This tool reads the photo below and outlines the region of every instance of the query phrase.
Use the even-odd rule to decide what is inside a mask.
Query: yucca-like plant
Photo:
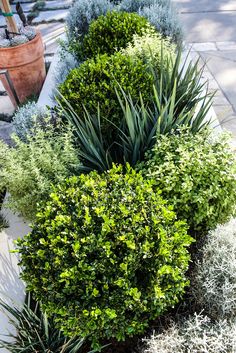
[[[101,128],[99,107],[97,116],[91,116],[89,112],[85,110],[83,116],[78,116],[71,105],[64,99],[66,104],[66,108],[59,103],[65,117],[74,125],[76,137],[80,150],[80,156],[83,163],[84,167],[90,170],[94,169],[102,171],[111,168],[112,162],[123,163],[128,162],[133,166],[139,161],[143,160],[146,151],[152,148],[159,135],[172,133],[176,130],[183,126],[188,127],[193,134],[197,133],[201,130],[206,128],[211,122],[205,119],[212,103],[213,94],[209,94],[207,90],[206,84],[201,82],[203,68],[199,69],[198,64],[186,61],[182,64],[181,57],[181,52],[179,51],[174,61],[168,60],[166,66],[160,65],[160,70],[156,71],[154,63],[150,63],[150,69],[154,78],[154,98],[152,104],[146,105],[142,99],[142,92],[140,92],[140,98],[139,102],[134,101],[130,95],[123,91],[122,86],[117,93],[117,97],[123,111],[123,119],[120,126],[116,126],[110,121],[111,126],[115,132],[110,139],[104,140]],[[170,69],[165,69],[167,64]],[[105,118],[109,121],[109,117]]]
[[[15,327],[16,331],[15,335],[11,333],[7,336],[11,341],[0,339],[0,348],[4,348],[13,353],[18,353],[22,352],[27,353],[79,353],[84,343],[84,340],[78,337],[70,338],[65,337],[62,332],[55,327],[54,319],[49,319],[39,303],[33,304],[30,295],[29,296],[21,311],[18,307],[11,306],[0,300],[0,305],[8,314],[10,323]],[[91,351],[87,353],[92,353],[95,351]]]

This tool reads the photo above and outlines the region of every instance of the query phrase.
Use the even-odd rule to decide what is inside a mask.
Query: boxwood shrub
[[[183,293],[188,282],[185,276],[189,260],[188,247],[193,240],[187,233],[185,222],[176,220],[175,214],[157,192],[153,192],[151,180],[145,180],[127,164],[125,173],[122,166],[115,166],[103,175],[95,172],[68,179],[65,184],[57,187],[46,204],[39,213],[32,232],[17,243],[21,254],[22,278],[26,281],[28,289],[33,291],[37,299],[41,301],[49,314],[54,314],[60,328],[69,336],[78,335],[82,337],[89,336],[93,346],[97,348],[103,339],[113,338],[123,340],[128,336],[143,332],[149,321],[157,317],[169,308],[175,305]]]
[[[133,36],[135,34],[141,35],[145,29],[149,27],[148,21],[144,18],[135,13],[121,12],[113,11],[101,16],[97,19],[91,22],[88,32],[84,37],[80,45],[78,45],[78,51],[77,53],[79,57],[88,58],[94,57],[98,54],[106,54],[110,55],[124,47],[130,42],[132,42]]]
[[[147,178],[154,178],[157,190],[162,189],[162,196],[172,203],[177,214],[180,219],[186,219],[192,231],[205,232],[210,229],[214,229],[217,225],[225,222],[235,213],[236,197],[236,157],[229,144],[227,136],[223,135],[214,137],[209,135],[209,131],[203,131],[194,135],[186,128],[179,131],[179,134],[174,135],[160,136],[153,150],[147,154],[146,161],[140,164],[137,168],[142,170],[143,175]]]
[[[153,94],[153,83],[154,79],[150,72],[148,72],[146,64],[140,59],[133,60],[131,57],[116,53],[115,55],[109,56],[106,54],[88,60],[75,69],[71,71],[66,80],[60,87],[60,92],[71,105],[80,118],[83,119],[84,113],[84,107],[91,113],[97,114],[97,109],[99,104],[102,121],[103,132],[108,129],[109,136],[112,125],[108,120],[111,120],[114,124],[119,125],[123,116],[122,109],[117,98],[116,89],[121,85],[124,91],[131,94],[134,101],[139,99],[140,92],[142,92],[144,102],[148,102],[152,100]],[[61,99],[62,104],[65,101]]]

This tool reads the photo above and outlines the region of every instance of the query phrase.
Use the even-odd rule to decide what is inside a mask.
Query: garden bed
[[[68,20],[68,36],[52,64],[37,104],[32,103],[20,109],[15,116],[13,123],[16,134],[14,149],[0,143],[0,155],[3,159],[0,178],[0,187],[6,187],[10,195],[8,202],[10,208],[32,222],[31,232],[16,242],[20,256],[21,276],[33,298],[40,303],[35,314],[29,311],[31,307],[26,302],[20,315],[27,315],[30,322],[37,316],[37,336],[22,319],[20,326],[16,323],[18,342],[3,345],[11,351],[17,348],[24,349],[30,341],[35,351],[49,350],[54,352],[83,353],[103,351],[107,353],[144,353],[197,351],[225,353],[232,352],[235,328],[235,307],[232,303],[236,286],[228,288],[227,283],[236,282],[234,267],[236,252],[233,244],[235,233],[231,217],[235,215],[236,199],[236,159],[229,140],[222,134],[211,106],[212,98],[201,79],[202,71],[180,48],[181,32],[171,16],[170,22],[162,20],[170,5],[157,0],[151,5],[144,0],[137,6],[137,2],[130,0],[111,2],[103,0],[75,2]],[[49,328],[54,340],[46,339]],[[224,263],[219,272],[215,263]],[[56,91],[57,108],[52,98]],[[228,261],[229,252],[233,248],[232,259]]]

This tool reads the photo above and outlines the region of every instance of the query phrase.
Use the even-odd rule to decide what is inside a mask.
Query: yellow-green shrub
[[[41,301],[49,314],[53,314],[60,328],[69,336],[78,335],[84,337],[88,336],[94,347],[98,347],[102,340],[112,338],[123,340],[128,336],[143,332],[149,322],[177,303],[183,293],[188,282],[185,276],[189,260],[187,248],[193,240],[188,236],[185,222],[176,220],[175,214],[158,193],[152,190],[153,181],[144,179],[128,165],[125,172],[121,166],[114,166],[111,170],[101,175],[96,172],[69,179],[62,185],[57,187],[39,213],[32,232],[17,243],[21,254],[22,278],[26,281],[28,289],[34,292],[37,299]]]

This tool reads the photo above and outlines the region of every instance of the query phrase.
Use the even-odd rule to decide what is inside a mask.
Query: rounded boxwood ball
[[[123,112],[117,96],[116,88],[121,96],[120,87],[127,93],[131,95],[134,101],[140,99],[140,92],[145,103],[151,102],[153,98],[153,84],[154,79],[143,60],[138,58],[135,60],[131,57],[117,53],[111,56],[105,54],[88,60],[75,69],[70,72],[63,84],[61,84],[59,89],[64,98],[69,102],[80,119],[83,119],[85,113],[84,108],[91,114],[97,114],[98,105],[99,106],[101,118],[101,126],[106,139],[110,137],[112,128],[114,130],[114,125],[120,126],[123,116]],[[65,104],[64,99],[59,97],[60,102],[67,108]]]
[[[113,11],[99,17],[90,24],[88,32],[77,46],[75,46],[75,51],[79,59],[84,59],[94,57],[98,54],[106,54],[110,55],[119,50],[126,47],[128,43],[132,41],[134,34],[140,35],[144,34],[144,30],[150,27],[148,20],[135,13]]]
[[[101,175],[96,172],[69,179],[63,185],[56,188],[49,201],[38,214],[36,222],[31,233],[17,243],[21,254],[22,277],[27,283],[28,290],[33,291],[36,299],[41,301],[49,314],[53,314],[60,328],[69,336],[77,335],[91,338],[93,347],[97,347],[104,339],[115,338],[122,341],[128,336],[143,332],[149,321],[157,317],[170,307],[175,305],[183,293],[188,282],[185,276],[189,260],[188,247],[193,239],[187,233],[185,222],[176,220],[175,214],[158,193],[152,191],[152,180],[145,180],[127,164],[125,171],[122,166],[115,166],[107,172]]]

